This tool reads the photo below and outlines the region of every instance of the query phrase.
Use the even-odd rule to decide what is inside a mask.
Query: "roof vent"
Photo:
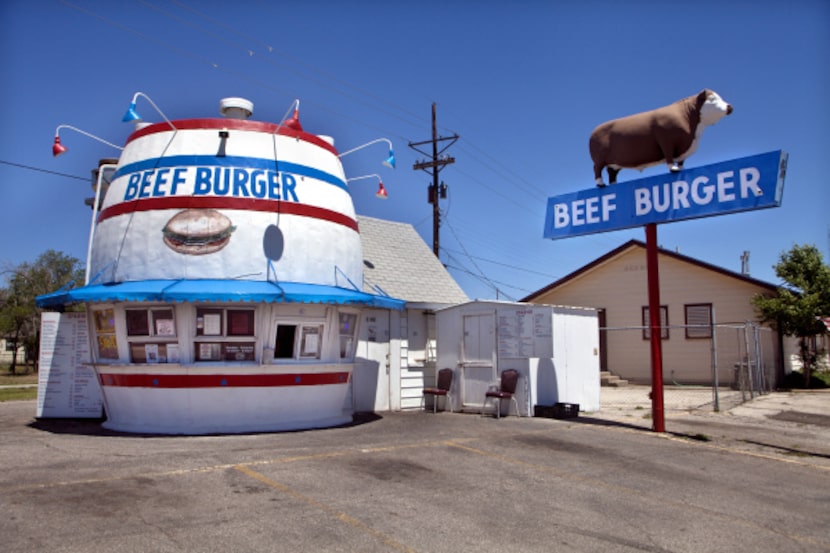
[[[253,103],[247,99],[235,97],[225,98],[220,100],[220,113],[230,119],[246,120],[253,115]]]

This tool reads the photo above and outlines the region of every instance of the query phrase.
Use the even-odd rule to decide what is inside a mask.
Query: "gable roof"
[[[519,301],[528,302],[573,280],[612,259],[634,248],[646,249],[646,243],[633,239],[547,286],[530,294]],[[752,284],[773,292],[777,291],[779,287],[773,284],[763,281],[704,262],[700,260],[658,247],[658,255],[671,257],[682,262],[688,263],[702,268],[711,271]]]
[[[362,216],[357,216],[363,250],[364,264],[364,291],[373,294],[387,294],[392,297],[402,299],[410,303],[439,304],[452,304],[468,302],[467,296],[416,231],[412,225]]]

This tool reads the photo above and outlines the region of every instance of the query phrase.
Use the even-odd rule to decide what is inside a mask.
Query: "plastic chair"
[[[483,412],[489,399],[497,399],[498,403],[496,411],[497,418],[500,418],[501,406],[502,400],[511,400],[516,406],[516,415],[520,416],[519,408],[517,400],[515,396],[519,375],[518,371],[514,369],[506,369],[501,374],[500,386],[498,390],[488,390],[485,394],[485,398],[482,407]]]
[[[425,399],[427,395],[433,396],[433,413],[437,412],[437,408],[438,398],[443,396],[445,399],[445,408],[448,403],[451,412],[453,412],[453,401],[450,393],[453,379],[453,369],[445,368],[438,371],[437,379],[435,387],[426,387],[423,389],[422,404],[425,408]]]

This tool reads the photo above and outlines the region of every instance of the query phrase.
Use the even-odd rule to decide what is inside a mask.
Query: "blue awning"
[[[75,289],[63,290],[36,297],[38,307],[48,308],[77,303],[126,302],[235,302],[358,305],[400,310],[404,308],[405,301],[387,296],[375,295],[341,287],[303,283],[262,281],[201,279],[197,280],[149,280],[90,285]]]

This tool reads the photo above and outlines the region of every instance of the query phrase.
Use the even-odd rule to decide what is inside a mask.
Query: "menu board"
[[[39,378],[36,417],[41,418],[99,418],[102,414],[102,396],[95,371],[90,365],[90,353],[89,330],[86,313],[66,313],[44,312],[41,317],[41,334],[39,364]]]
[[[498,313],[498,356],[506,358],[552,357],[552,312],[546,308],[521,307],[523,308],[499,308]]]

